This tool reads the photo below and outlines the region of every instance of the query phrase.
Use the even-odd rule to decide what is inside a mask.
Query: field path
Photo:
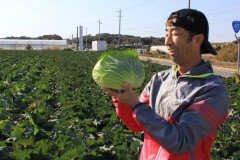
[[[235,73],[237,72],[237,69],[226,68],[217,66],[213,66],[214,72],[218,75],[225,77],[230,77]],[[139,59],[145,61],[151,61],[153,63],[158,63],[162,65],[172,66],[174,63],[170,60],[160,58],[148,57],[143,56],[139,56]]]

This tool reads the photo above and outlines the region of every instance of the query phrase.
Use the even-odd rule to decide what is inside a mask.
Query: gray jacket
[[[115,103],[118,115],[130,129],[136,132],[144,131],[144,142],[141,154],[140,159],[149,159],[149,157],[154,157],[154,159],[159,159],[156,157],[169,157],[165,159],[179,159],[176,157],[187,155],[185,159],[210,159],[210,149],[215,139],[220,126],[226,119],[228,115],[228,92],[226,88],[219,77],[214,74],[210,63],[202,61],[202,63],[195,67],[184,75],[177,77],[177,71],[175,66],[168,70],[157,73],[152,78],[141,93],[140,98],[141,103],[136,106],[131,114],[119,104]]]

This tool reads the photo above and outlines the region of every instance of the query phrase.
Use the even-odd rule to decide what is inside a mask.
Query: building
[[[92,51],[105,51],[107,46],[106,41],[92,41]]]
[[[150,48],[150,52],[154,51],[158,51],[168,53],[167,47],[165,46],[151,46]]]
[[[146,50],[142,49],[137,49],[137,52],[140,54],[145,54],[146,52]]]
[[[68,40],[41,40],[23,39],[0,39],[0,49],[9,50],[25,50],[28,48],[30,48],[34,50],[43,50],[47,49],[56,50],[60,50],[66,48],[68,48],[67,41]]]

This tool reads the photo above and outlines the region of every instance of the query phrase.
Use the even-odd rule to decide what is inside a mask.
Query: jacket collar
[[[215,75],[213,71],[213,69],[211,63],[208,61],[201,60],[201,61],[198,65],[194,67],[183,75],[179,77],[199,78],[206,78],[210,76]],[[177,65],[174,65],[172,66],[173,70],[173,77],[177,78],[178,76]]]

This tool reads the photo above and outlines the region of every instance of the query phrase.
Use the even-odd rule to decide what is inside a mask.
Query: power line
[[[230,4],[226,5],[223,7],[219,6],[210,10],[205,10],[206,15],[209,19],[209,22],[210,24],[221,23],[227,22],[232,20],[229,15],[227,18],[227,14],[224,13],[229,12],[230,12],[235,14],[239,9],[239,5],[240,3],[235,3],[237,2]],[[135,32],[136,33],[140,31],[140,33],[149,34],[158,33],[158,31],[153,31],[155,30],[155,24],[154,26],[150,26],[149,23],[145,26],[141,25],[141,27],[135,28],[125,28],[120,25],[122,25],[122,21],[121,19],[122,15],[122,11],[121,9],[123,9],[122,7],[120,10],[117,11],[118,13],[117,17],[119,18],[119,30],[118,44],[120,47],[121,39],[121,33],[123,29],[125,33],[127,31],[133,33]],[[150,1],[144,0],[143,1],[131,6],[124,8],[124,9],[124,13],[130,11],[135,10],[136,8],[152,4],[148,2]],[[105,23],[103,24],[106,25],[110,28],[116,28],[117,26],[117,24]],[[111,19],[110,14],[106,14],[104,18],[108,20]],[[100,24],[102,24],[100,20],[100,18],[98,22],[99,24],[99,35],[98,37],[100,41]],[[192,1],[190,0],[188,0],[189,9],[191,7],[192,7],[190,2]],[[159,24],[159,28],[161,29],[163,27]],[[157,0],[154,0],[154,2],[156,1],[157,3]],[[156,25],[157,27],[158,25],[158,24]]]
[[[124,11],[129,10],[136,9],[136,8],[144,6],[145,7],[148,5],[152,4],[154,1],[158,2],[158,0],[151,0],[151,3],[149,3],[149,0],[145,0],[145,1],[140,2],[134,5],[124,8],[123,7]]]
[[[210,13],[206,15],[210,16],[221,13],[232,12],[239,11],[240,9],[240,7],[236,8],[232,8],[221,10],[219,9],[218,11],[211,13]]]
[[[219,10],[223,9],[228,11],[231,9],[225,9],[231,7],[237,7],[235,6],[240,5],[240,3],[234,3],[236,4],[226,5],[222,7],[219,7],[214,9],[206,10],[205,12],[217,11],[215,10],[219,11]],[[214,12],[213,14],[215,14]],[[220,12],[221,12],[222,11],[220,11]]]
[[[219,21],[211,22],[208,23],[212,24],[225,22],[233,21],[233,19],[239,19],[237,18],[232,18],[228,19],[224,19]]]

